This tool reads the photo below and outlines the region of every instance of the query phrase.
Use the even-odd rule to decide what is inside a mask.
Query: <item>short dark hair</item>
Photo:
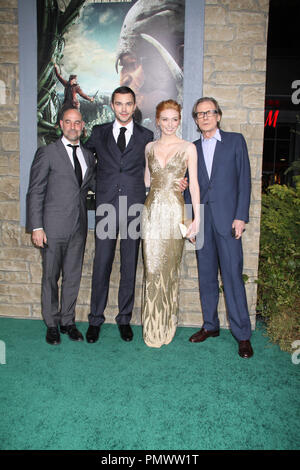
[[[114,103],[114,100],[115,96],[117,93],[122,94],[131,94],[133,98],[135,104],[136,102],[136,96],[133,90],[130,88],[126,86],[121,86],[114,90],[113,94],[112,92],[111,103]]]
[[[192,114],[193,118],[197,125],[198,127],[198,123],[196,122],[197,114],[197,107],[200,103],[209,101],[213,103],[217,112],[221,119],[222,115],[222,111],[217,101],[217,100],[212,97],[203,97],[199,99],[198,99],[194,105],[193,107]],[[217,126],[220,127],[220,121],[218,121]]]

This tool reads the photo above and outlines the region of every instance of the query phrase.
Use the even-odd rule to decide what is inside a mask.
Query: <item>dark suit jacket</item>
[[[46,146],[39,148],[36,153],[31,167],[29,187],[27,194],[27,218],[26,227],[29,232],[36,228],[43,228],[47,236],[54,238],[67,237],[72,233],[78,222],[83,233],[86,234],[87,230],[87,221],[86,198],[89,189],[94,189],[95,185],[95,159],[92,153],[81,146],[82,151],[87,165],[87,169],[81,187],[79,187],[75,172],[63,143],[60,139],[55,142]]]
[[[144,203],[145,197],[144,172],[145,168],[145,147],[147,143],[153,140],[153,132],[134,122],[133,133],[129,142],[123,154],[120,151],[115,141],[113,134],[113,123],[94,126],[90,137],[85,146],[97,154],[96,199],[96,205],[103,203],[109,203],[114,204],[119,196],[128,196],[128,206],[135,203]]]
[[[201,139],[195,141],[198,155],[198,179],[200,190],[200,200],[202,204],[209,203],[215,227],[220,234],[228,236],[231,232],[232,223],[235,218],[247,222],[249,221],[249,210],[251,190],[251,182],[250,165],[246,143],[243,135],[239,133],[227,132],[220,130],[221,137],[221,141],[217,141],[215,150],[210,180],[209,179],[203,155]],[[187,191],[186,202],[191,203],[190,195]]]

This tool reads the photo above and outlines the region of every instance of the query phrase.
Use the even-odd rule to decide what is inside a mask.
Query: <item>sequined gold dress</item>
[[[151,347],[160,347],[171,342],[176,332],[178,313],[179,282],[180,266],[184,243],[178,224],[184,221],[184,200],[179,188],[179,182],[185,175],[187,167],[187,156],[186,149],[190,142],[183,141],[178,145],[178,149],[168,160],[164,168],[160,164],[155,155],[153,143],[148,152],[148,164],[151,177],[151,188],[145,203],[142,219],[142,241],[144,265],[144,280],[142,306],[143,337],[146,344]]]

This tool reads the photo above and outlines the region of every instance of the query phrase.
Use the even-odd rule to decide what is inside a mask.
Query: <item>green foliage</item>
[[[293,172],[294,175],[293,178],[294,183],[299,189],[300,185],[300,160],[298,159],[293,162],[285,172],[284,174],[288,174],[289,172]]]
[[[38,90],[37,105],[38,131],[40,141],[39,144],[47,144],[57,139],[57,131],[56,124],[59,102],[56,91],[56,87],[57,79],[54,70],[54,62],[60,63],[63,56],[64,42],[64,35],[75,20],[79,15],[82,8],[86,0],[70,0],[64,11],[60,10],[59,4],[57,0],[39,0],[37,3],[37,23],[38,29],[37,33],[38,39],[37,57],[38,61],[38,75],[37,92]]]
[[[291,345],[293,341],[300,338],[300,204],[300,189],[298,185],[294,188],[283,185],[275,185],[268,188],[267,192],[262,197],[262,207],[259,268],[258,275],[258,301],[257,310],[266,320],[268,335],[273,342],[278,343],[282,350],[291,351]]]

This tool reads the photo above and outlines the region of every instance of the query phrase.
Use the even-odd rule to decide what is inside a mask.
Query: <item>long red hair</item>
[[[161,112],[162,112],[167,109],[172,109],[176,110],[179,114],[179,118],[181,121],[181,105],[174,100],[173,99],[169,99],[169,100],[162,101],[157,105],[156,110],[156,119],[157,121],[160,117]]]

